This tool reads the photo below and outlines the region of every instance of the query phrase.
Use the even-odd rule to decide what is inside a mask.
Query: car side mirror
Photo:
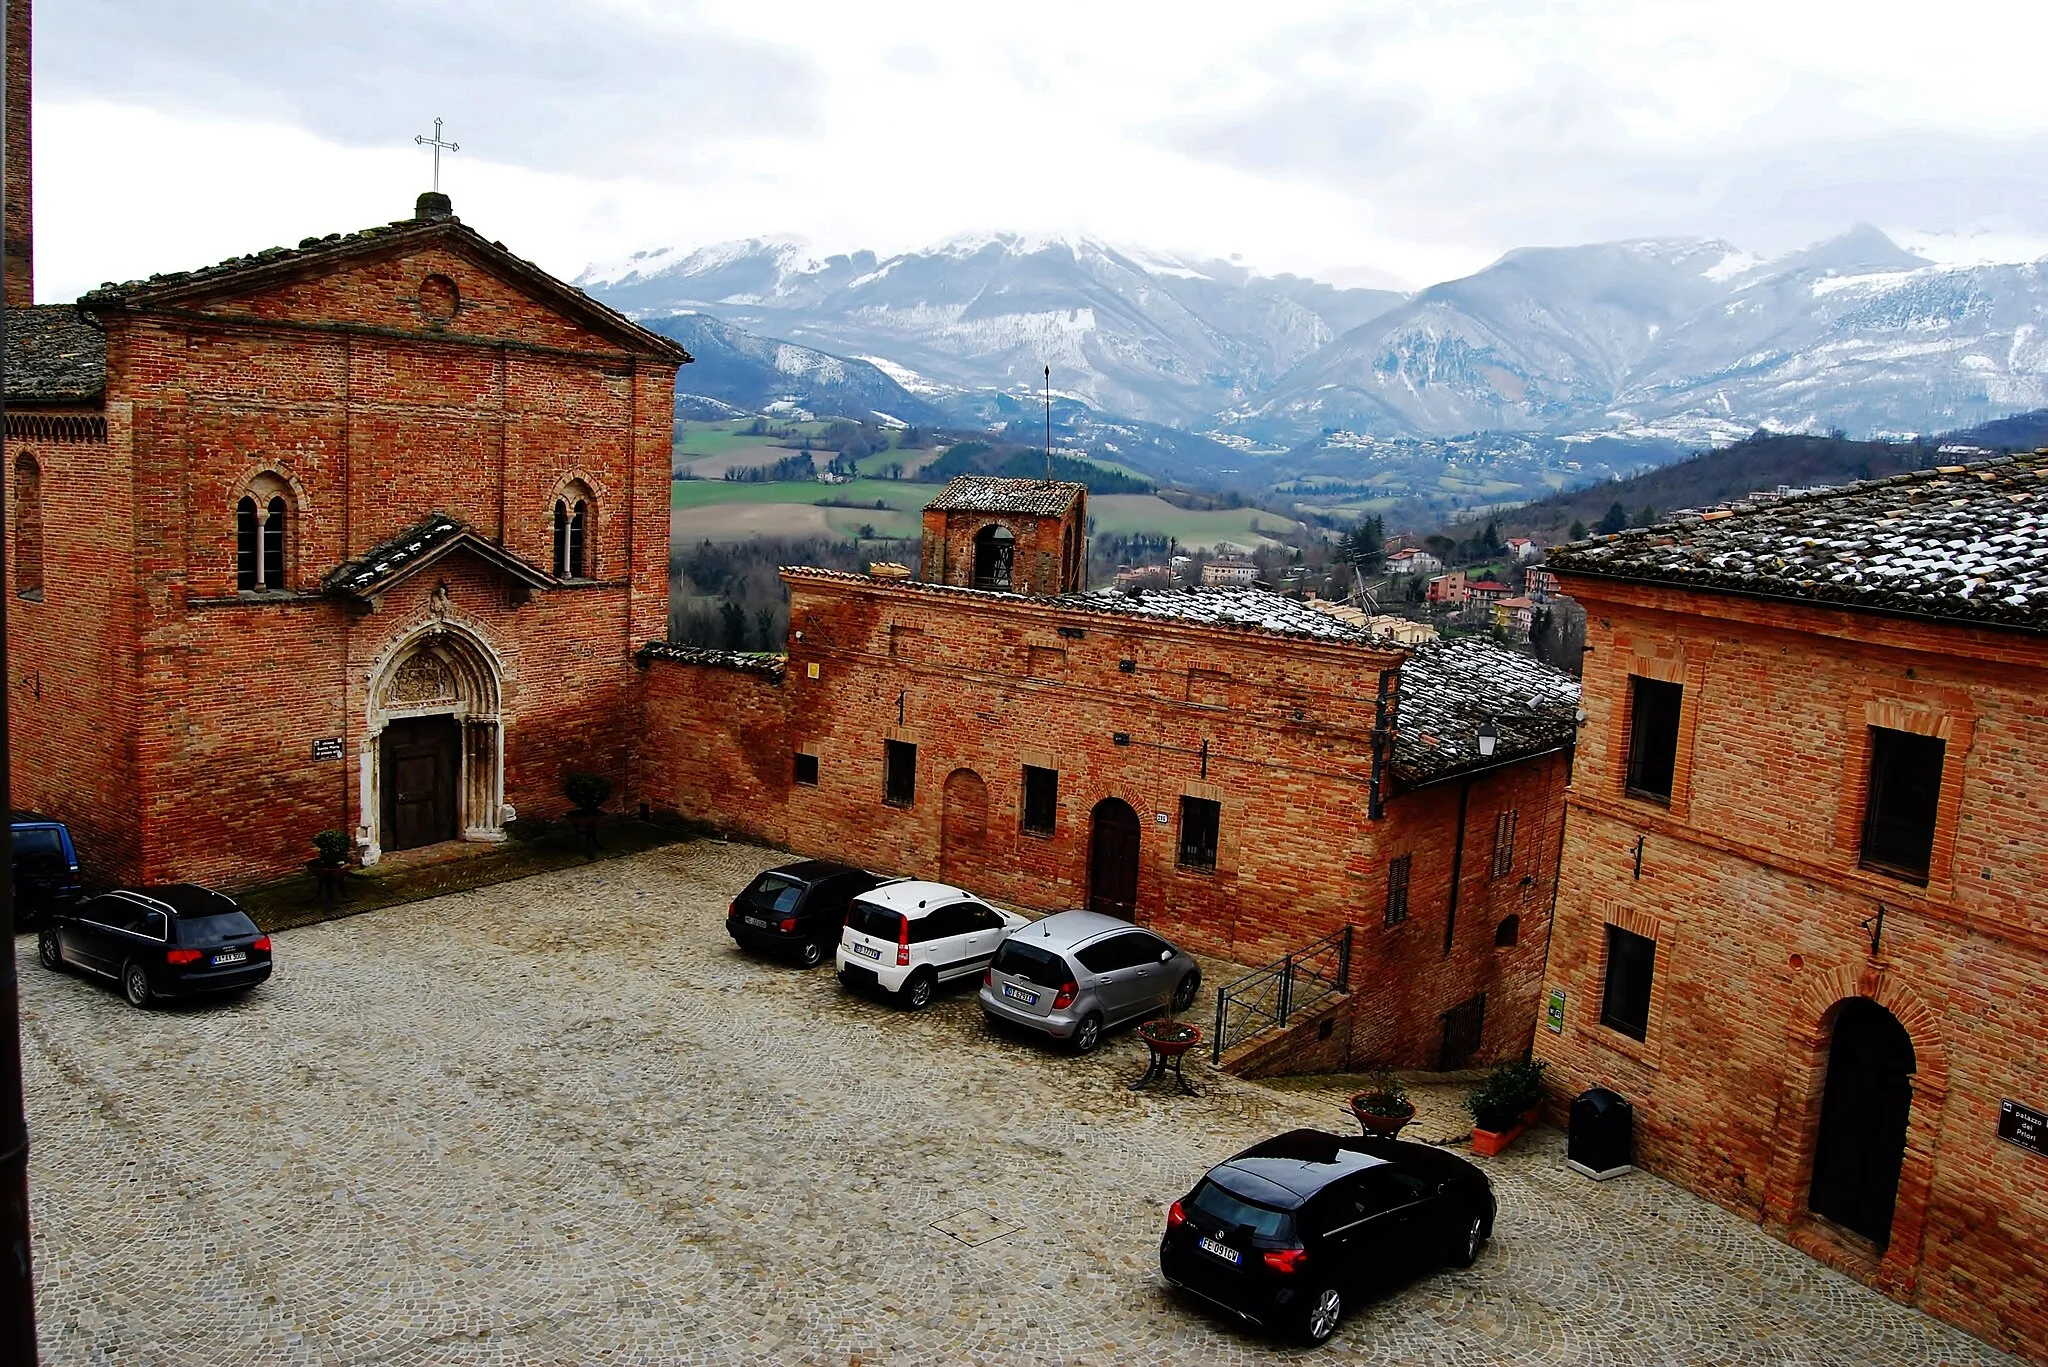
[[[1169,950],[1161,952],[1160,959],[1160,963],[1166,963],[1171,961],[1173,957],[1173,952]]]

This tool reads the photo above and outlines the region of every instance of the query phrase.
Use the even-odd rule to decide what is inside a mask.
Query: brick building
[[[634,648],[666,631],[669,485],[674,375],[686,354],[458,222],[445,195],[422,195],[412,219],[91,292],[73,306],[32,307],[25,296],[28,199],[25,120],[9,122],[7,445],[13,801],[68,819],[92,879],[244,881],[297,868],[321,829],[353,831],[364,856],[448,838],[499,839],[515,813],[558,810],[564,770],[594,770],[630,787],[630,718],[639,708]],[[11,109],[27,67],[9,60]],[[11,7],[26,45],[26,3]]]
[[[1471,639],[1402,650],[1298,601],[1252,588],[1035,595],[801,568],[787,570],[792,633],[785,661],[666,647],[648,649],[645,795],[719,826],[886,870],[937,877],[1034,908],[1092,905],[1157,927],[1197,949],[1243,961],[1264,961],[1349,924],[1355,925],[1353,1055],[1424,1066],[1518,1053],[1527,1046],[1542,966],[1576,697],[1575,683],[1528,658]],[[1022,480],[952,486],[933,506],[954,516],[970,501],[988,523],[1078,505],[1082,493]],[[953,524],[953,543],[979,534],[968,519]],[[1499,734],[1493,755],[1481,756],[1481,729]]]
[[[1578,756],[1547,987],[1564,998],[1535,1046],[1564,1095],[1601,1083],[1634,1103],[1639,1160],[1865,1282],[2033,1358],[2048,1357],[2048,1160],[2026,1117],[2048,1110],[2048,802],[2040,772],[2048,736],[2048,453],[1858,484],[1553,550],[1549,563],[1588,612],[1587,739]]]

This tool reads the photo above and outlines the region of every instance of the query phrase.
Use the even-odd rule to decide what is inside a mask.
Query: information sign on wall
[[[335,738],[317,738],[312,743],[312,758],[317,761],[339,760],[343,758],[343,738]]]
[[[2011,1100],[2001,1100],[1998,1133],[2000,1138],[2042,1156],[2048,1156],[2048,1116],[2039,1111]]]
[[[1562,990],[1552,990],[1547,993],[1545,1008],[1545,1026],[1553,1032],[1561,1034],[1564,1028],[1566,995]]]

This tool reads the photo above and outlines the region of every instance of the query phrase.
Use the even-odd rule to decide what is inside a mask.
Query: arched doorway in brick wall
[[[454,839],[502,840],[506,812],[503,804],[502,671],[494,651],[471,629],[440,616],[395,643],[370,675],[367,739],[360,752],[360,820],[358,835],[365,863],[375,863],[383,853]]]
[[[1905,1153],[1916,1063],[1911,1038],[1899,1019],[1877,1002],[1861,996],[1845,1001],[1834,1023],[1814,1156],[1809,1205],[1812,1212],[1883,1247],[1889,1243]]]
[[[975,771],[961,767],[948,775],[943,788],[941,842],[941,880],[956,886],[971,881],[978,870],[985,866],[987,837],[988,796],[985,783]]]
[[[1134,808],[1119,798],[1105,798],[1092,811],[1089,862],[1089,909],[1127,919],[1134,919],[1139,866],[1140,822]]]

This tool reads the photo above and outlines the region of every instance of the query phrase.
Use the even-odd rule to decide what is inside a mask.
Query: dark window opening
[[[260,587],[259,522],[256,503],[253,497],[245,496],[237,504],[237,543],[236,558],[237,588],[241,591],[249,591]]]
[[[819,759],[815,754],[795,753],[794,758],[794,781],[798,784],[816,786],[819,782]]]
[[[1928,880],[1946,744],[1940,738],[1872,726],[1868,790],[1860,860],[1865,865],[1924,885]]]
[[[586,578],[586,538],[588,519],[588,504],[581,500],[574,502],[568,525],[568,578]]]
[[[41,598],[44,587],[43,568],[43,522],[40,494],[40,466],[32,455],[25,453],[16,460],[14,499],[14,573],[17,596],[31,599]]]
[[[913,743],[885,741],[885,780],[884,801],[893,805],[908,806],[914,804],[916,754],[917,748]]]
[[[1391,926],[1405,921],[1408,916],[1408,900],[1412,863],[1412,854],[1402,854],[1389,862],[1385,912],[1385,924]]]
[[[1486,998],[1484,993],[1478,993],[1442,1015],[1438,1070],[1448,1071],[1466,1067],[1480,1050],[1483,1040]]]
[[[1519,916],[1512,914],[1503,919],[1497,926],[1494,941],[1496,947],[1515,947],[1519,941]]]
[[[1491,876],[1497,879],[1508,875],[1512,871],[1518,814],[1514,809],[1498,814],[1496,821],[1494,847],[1491,866]]]
[[[1052,835],[1056,825],[1058,775],[1056,770],[1028,765],[1023,768],[1024,785],[1023,830],[1040,835]]]
[[[1606,1026],[1640,1041],[1646,1038],[1654,972],[1656,941],[1614,925],[1608,925],[1606,973],[1600,1020]]]
[[[1631,732],[1626,784],[1629,794],[1669,805],[1671,799],[1676,760],[1682,693],[1682,685],[1631,675]]]
[[[1220,804],[1212,800],[1183,796],[1181,800],[1181,832],[1178,856],[1179,866],[1186,868],[1213,870],[1216,864],[1220,822]]]
[[[1009,590],[1013,585],[1013,569],[1015,538],[1008,528],[997,525],[983,528],[974,538],[974,564],[973,587],[980,589]]]
[[[285,540],[287,516],[286,504],[281,496],[274,496],[269,502],[261,530],[261,586],[273,590],[286,589],[285,560]]]
[[[554,508],[554,573],[557,578],[578,579],[587,577],[587,532],[589,517],[589,505],[584,499],[557,499]]]

